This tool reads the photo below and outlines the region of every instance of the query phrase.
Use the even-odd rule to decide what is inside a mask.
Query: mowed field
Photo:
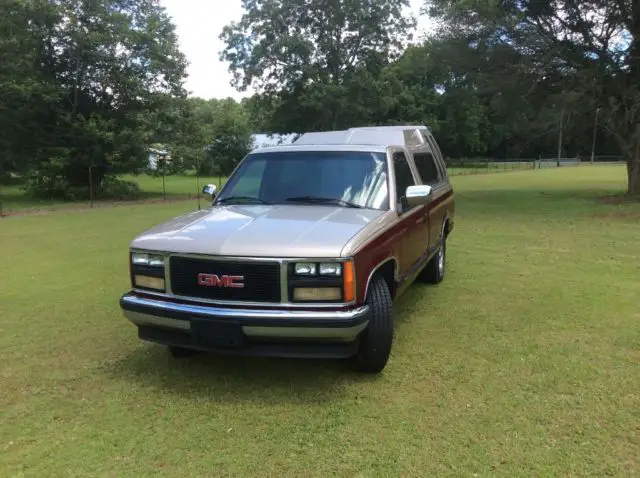
[[[124,175],[121,179],[138,183],[141,191],[138,196],[138,201],[151,201],[158,202],[166,199],[170,201],[193,198],[192,204],[196,204],[196,199],[199,192],[205,184],[211,183],[217,186],[224,183],[225,178],[217,177],[201,177],[197,179],[194,175],[174,176],[166,176],[163,181],[162,176],[137,175]],[[70,210],[85,209],[90,207],[90,201],[71,201],[65,202],[57,200],[50,200],[37,198],[27,195],[20,184],[0,186],[0,197],[5,215],[20,215],[33,212],[39,213],[43,210]],[[93,207],[109,206],[119,202],[114,200],[96,200]]]
[[[134,327],[121,316],[117,299],[128,287],[127,245],[133,236],[147,227],[195,207],[191,202],[141,205],[0,219],[0,476],[302,476],[600,476],[640,474],[640,205],[601,200],[603,196],[621,192],[625,186],[624,168],[616,166],[586,167],[455,177],[458,221],[448,244],[447,278],[438,286],[415,285],[397,302],[395,346],[388,366],[380,376],[357,376],[338,362],[205,356],[175,361],[159,346],[138,341]]]

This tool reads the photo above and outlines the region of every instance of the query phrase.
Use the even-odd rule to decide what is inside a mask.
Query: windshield
[[[388,192],[386,158],[384,153],[358,152],[291,151],[285,152],[253,153],[248,156],[223,189],[215,202],[223,204],[243,203],[270,204],[324,204],[333,206],[358,207],[373,209],[388,209]]]

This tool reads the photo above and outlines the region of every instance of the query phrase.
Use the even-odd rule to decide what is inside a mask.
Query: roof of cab
[[[349,150],[385,152],[386,148],[392,146],[412,148],[423,147],[428,144],[422,133],[426,134],[429,130],[425,125],[398,125],[396,126],[384,126],[358,127],[345,130],[304,133],[290,145],[268,147],[252,153],[300,150],[340,150],[345,151]]]
[[[422,125],[399,125],[395,126],[379,126],[351,128],[347,130],[319,132],[312,132],[306,133],[299,137],[294,143],[299,145],[308,144],[351,144],[387,146],[417,146],[423,144],[425,141],[421,133],[429,131],[427,127]]]

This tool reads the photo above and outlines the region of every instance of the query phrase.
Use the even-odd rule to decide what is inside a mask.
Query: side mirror
[[[213,184],[208,184],[203,187],[202,192],[204,194],[210,197],[211,201],[215,198],[217,187]]]
[[[411,208],[418,206],[423,205],[427,203],[431,197],[432,193],[432,187],[427,185],[415,185],[408,187],[405,194],[407,205]]]

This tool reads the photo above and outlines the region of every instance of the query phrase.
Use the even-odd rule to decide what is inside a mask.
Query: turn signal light
[[[355,277],[354,266],[353,261],[347,261],[343,263],[343,298],[344,302],[351,302],[355,300]]]

